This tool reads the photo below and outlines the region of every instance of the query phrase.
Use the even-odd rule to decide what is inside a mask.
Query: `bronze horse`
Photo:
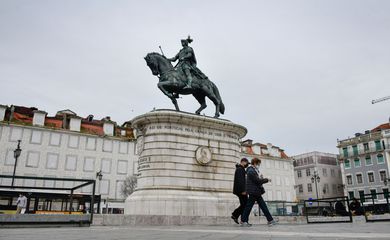
[[[193,81],[190,88],[185,88],[187,83],[186,77],[181,69],[175,69],[166,57],[158,53],[149,53],[145,58],[147,64],[151,70],[153,75],[158,76],[159,78],[158,88],[167,96],[171,99],[177,111],[180,111],[178,105],[176,98],[178,98],[179,94],[186,95],[192,94],[201,105],[199,109],[197,109],[195,113],[199,115],[207,106],[205,97],[207,97],[216,105],[215,118],[219,118],[220,114],[224,114],[225,108],[219,93],[218,89],[214,83],[207,78],[201,78],[195,74],[193,74]]]

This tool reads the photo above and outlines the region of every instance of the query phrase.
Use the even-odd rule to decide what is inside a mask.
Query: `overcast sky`
[[[388,121],[390,114],[390,100],[372,105],[370,100],[390,95],[390,1],[311,1],[182,1],[138,1],[54,0],[39,1],[0,0],[0,104],[30,106],[36,107],[53,115],[59,110],[71,109],[81,116],[92,114],[97,118],[109,116],[120,124],[154,108],[174,108],[169,99],[160,92],[156,86],[158,79],[152,75],[143,58],[148,52],[159,51],[158,46],[162,45],[165,55],[172,57],[181,49],[180,40],[190,34],[194,40],[192,45],[198,60],[198,66],[218,87],[226,107],[226,113],[223,117],[248,128],[249,132],[246,137],[262,143],[272,143],[283,148],[289,156],[311,151],[337,152],[337,138],[342,139]],[[178,101],[182,110],[193,112],[199,107],[193,96],[185,96]],[[213,115],[215,106],[209,101],[206,115]]]

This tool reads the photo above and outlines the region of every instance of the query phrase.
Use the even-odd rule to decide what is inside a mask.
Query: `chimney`
[[[103,124],[103,130],[105,135],[112,136],[114,135],[114,126],[115,122],[111,121],[111,118],[108,116],[103,119],[102,118]]]
[[[0,121],[4,121],[5,117],[6,109],[9,107],[5,105],[0,105]]]
[[[33,117],[33,125],[36,126],[44,126],[45,120],[47,113],[48,112],[38,110],[34,110],[33,113],[34,114]]]
[[[74,131],[80,132],[81,126],[81,117],[75,116],[69,116],[70,121],[69,126],[69,130]]]

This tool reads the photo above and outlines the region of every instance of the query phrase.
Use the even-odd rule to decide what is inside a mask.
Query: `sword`
[[[161,47],[162,46],[159,46],[160,52],[161,50],[162,56],[166,57],[165,56]]]

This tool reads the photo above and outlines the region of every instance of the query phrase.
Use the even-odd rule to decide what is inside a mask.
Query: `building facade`
[[[246,157],[249,161],[255,157],[261,159],[260,171],[263,176],[272,180],[271,182],[264,185],[266,192],[262,197],[267,201],[283,201],[292,202],[296,201],[296,195],[294,189],[295,181],[294,183],[293,166],[292,159],[285,154],[284,150],[270,144],[253,143],[253,140],[246,140],[242,142],[241,149],[241,157]]]
[[[389,167],[390,127],[390,123],[386,123],[380,125],[372,130],[368,130],[363,133],[356,133],[354,137],[338,141],[339,157],[340,164],[342,168],[343,178],[343,182],[346,186],[345,190],[345,194],[352,198],[362,198],[363,194],[372,194],[381,193],[388,194],[389,188],[387,185],[387,181],[389,174]],[[378,199],[383,199],[383,194],[378,196]]]
[[[342,174],[340,166],[339,166],[336,154],[317,152],[312,152],[308,153],[302,154],[293,157],[294,169],[295,187],[297,199],[301,201],[310,199],[339,197],[337,196],[343,196]]]
[[[100,194],[102,199],[101,208],[107,208],[115,212],[120,213],[124,207],[125,196],[123,196],[121,190],[123,183],[127,176],[135,175],[137,171],[137,158],[135,154],[135,145],[132,128],[125,126],[119,126],[108,117],[101,120],[95,120],[92,115],[85,118],[80,117],[70,110],[59,111],[55,116],[49,117],[46,112],[33,108],[0,105],[0,174],[12,175],[15,162],[14,151],[20,139],[22,152],[17,162],[16,175],[21,176],[30,176],[87,179],[96,179],[96,194]],[[65,182],[25,180],[17,179],[15,185],[54,187],[73,187],[75,183]],[[79,189],[79,193],[91,193],[91,186]],[[10,185],[10,179],[0,179],[2,185]],[[102,174],[101,181],[97,176],[97,172]]]

